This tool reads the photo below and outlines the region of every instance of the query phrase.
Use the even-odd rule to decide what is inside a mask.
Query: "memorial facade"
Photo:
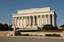
[[[19,30],[37,30],[38,28],[37,27],[43,28],[42,27],[47,24],[53,24],[51,25],[56,26],[56,15],[54,10],[53,10],[49,7],[44,7],[42,8],[35,8],[22,10],[17,10],[17,11],[14,15],[13,13],[12,19],[13,17],[12,22],[12,28],[14,28],[16,30],[15,28],[19,28]]]

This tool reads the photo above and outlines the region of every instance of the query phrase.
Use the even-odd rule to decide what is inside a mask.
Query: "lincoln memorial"
[[[12,29],[13,27],[15,31],[17,27],[18,29],[19,30],[37,30],[38,28],[37,27],[43,28],[42,27],[47,24],[53,24],[51,25],[56,26],[56,17],[55,10],[54,10],[49,7],[45,7],[41,8],[34,8],[22,10],[17,10],[16,13],[13,14],[12,19]]]

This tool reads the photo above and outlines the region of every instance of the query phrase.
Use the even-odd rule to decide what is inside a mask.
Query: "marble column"
[[[35,23],[34,15],[33,18],[33,27]]]
[[[28,27],[29,25],[29,15],[28,17]]]
[[[20,16],[19,18],[19,27],[20,25]]]
[[[44,24],[44,15],[42,15],[42,27]]]
[[[18,18],[17,16],[16,23],[17,25],[15,26],[18,26]]]
[[[27,26],[25,24],[25,16],[23,16],[23,27]]]
[[[29,27],[31,24],[31,17],[29,15]]]
[[[38,25],[40,28],[40,15],[38,15]]]
[[[27,15],[27,21],[28,21],[27,25],[29,26],[29,17]]]
[[[40,15],[40,28],[42,25],[42,15]]]
[[[17,27],[19,24],[19,18],[18,16],[17,23]]]
[[[29,19],[29,15],[28,18],[28,26],[30,25],[29,22],[30,23]]]
[[[23,27],[23,15],[22,17],[22,29]]]
[[[19,16],[18,18],[18,28],[19,26]]]
[[[52,25],[55,26],[54,21],[55,23],[54,19],[54,15],[52,15]]]
[[[46,16],[44,14],[44,25],[46,25]]]
[[[18,17],[16,17],[16,26],[18,26]]]
[[[22,17],[20,17],[20,25],[22,28]]]
[[[46,15],[43,15],[43,25],[45,25],[45,17],[44,16]]]
[[[26,17],[24,15],[24,22],[23,20],[24,24],[24,27],[26,27]]]
[[[48,24],[48,15],[46,15],[46,24]]]
[[[36,16],[36,21],[38,27],[38,16]]]
[[[34,16],[34,21],[35,21],[34,25],[36,26],[36,16]]]
[[[27,27],[27,16],[25,16],[25,24]]]
[[[32,16],[30,16],[30,20],[31,22],[30,26],[32,26],[33,22],[33,20]]]
[[[37,24],[37,16],[35,16],[35,27]]]
[[[50,17],[50,15],[48,15],[48,24],[51,24]]]
[[[28,26],[28,21],[29,23],[28,19],[29,21],[28,16],[26,16],[26,26]]]

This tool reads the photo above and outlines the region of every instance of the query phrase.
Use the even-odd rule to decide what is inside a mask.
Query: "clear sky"
[[[12,14],[16,12],[16,10],[17,10],[21,9],[19,10],[31,8],[43,7],[47,7],[48,6],[55,10],[57,15],[57,25],[59,26],[63,24],[64,24],[64,0],[0,0],[0,23],[6,23],[11,24],[12,20]]]

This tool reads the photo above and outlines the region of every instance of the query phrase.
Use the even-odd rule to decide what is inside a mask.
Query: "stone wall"
[[[64,39],[64,32],[21,32],[21,34],[25,34],[36,35],[43,35],[41,36],[45,37],[45,34],[60,34],[62,38],[63,37]]]
[[[8,36],[13,35],[13,31],[0,31],[0,37],[10,37]]]

